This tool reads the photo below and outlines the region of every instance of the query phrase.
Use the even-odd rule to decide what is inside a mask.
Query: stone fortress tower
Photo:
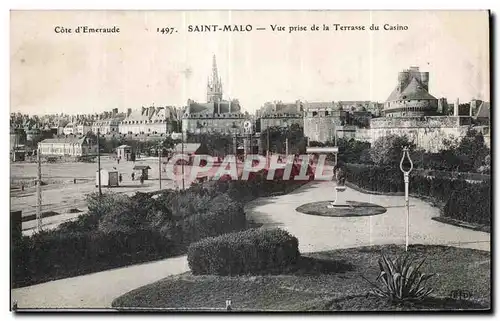
[[[390,95],[384,105],[384,113],[386,117],[428,116],[436,114],[438,107],[438,100],[429,93],[429,72],[420,72],[418,67],[411,67],[408,69],[398,73],[398,83],[396,87]]]

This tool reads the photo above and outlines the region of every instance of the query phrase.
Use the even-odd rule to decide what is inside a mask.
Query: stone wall
[[[460,138],[465,136],[470,123],[470,118],[466,117],[456,117],[438,116],[436,117],[418,117],[412,118],[406,117],[382,118],[372,119],[370,131],[371,131],[371,143],[382,137],[392,135],[406,136],[414,142],[419,147],[431,152],[438,152],[443,146],[444,139]]]

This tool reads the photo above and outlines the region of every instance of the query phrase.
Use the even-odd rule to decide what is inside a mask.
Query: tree
[[[486,156],[490,154],[489,150],[484,143],[484,138],[482,134],[473,129],[469,129],[465,137],[463,137],[455,151],[455,155],[460,159],[461,163],[461,169],[464,171],[469,171],[476,170],[483,165],[482,163]]]
[[[286,151],[286,147],[285,142],[288,137],[288,146],[290,154],[304,153],[306,148],[307,143],[303,133],[303,129],[300,125],[296,124],[292,124],[291,126],[287,127],[276,126],[270,127],[261,132],[261,142],[262,150],[265,151],[269,148],[270,152],[284,154]]]
[[[378,165],[385,166],[399,166],[402,156],[402,151],[405,146],[409,147],[411,152],[416,149],[416,145],[412,142],[406,136],[388,135],[389,136],[382,137],[376,140],[372,147],[370,151],[370,156],[373,162]]]

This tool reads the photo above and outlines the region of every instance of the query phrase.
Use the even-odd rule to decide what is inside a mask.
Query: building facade
[[[78,123],[77,123],[75,127],[74,126],[75,134],[80,136],[85,135],[89,132],[92,131],[92,122],[82,121]]]
[[[71,156],[69,157],[87,156],[92,155],[97,153],[97,145],[91,143],[87,137],[67,137],[63,138],[52,138],[41,141],[38,145],[41,155],[46,156]]]
[[[348,112],[341,109],[339,105],[332,102],[305,102],[303,116],[304,136],[308,137],[309,141],[325,142],[334,140],[337,134],[337,130],[347,122]]]
[[[175,131],[175,108],[169,106],[157,107],[153,106],[145,107],[143,106],[141,109],[132,111],[132,110],[128,108],[126,116],[120,124],[119,132],[122,134],[169,134]]]
[[[303,104],[299,99],[295,102],[291,103],[284,103],[281,101],[267,102],[257,113],[257,120],[260,124],[260,132],[264,131],[270,127],[289,127],[294,124],[304,127],[303,108]]]

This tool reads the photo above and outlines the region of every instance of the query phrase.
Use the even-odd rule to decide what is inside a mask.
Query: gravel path
[[[349,188],[339,194],[339,200],[349,200],[372,203],[386,207],[388,212],[380,215],[360,217],[323,217],[299,213],[295,209],[303,204],[318,201],[333,200],[335,183],[330,181],[323,181],[308,184],[290,194],[276,197],[259,199],[252,202],[247,206],[247,218],[257,223],[262,223],[266,226],[280,227],[287,230],[299,239],[299,247],[301,252],[312,252],[360,246],[391,244],[405,244],[406,209],[403,196],[389,196],[364,194]],[[477,249],[490,251],[490,234],[441,223],[430,219],[439,215],[439,209],[419,199],[410,197],[410,244],[438,244]]]
[[[186,256],[181,256],[150,263],[142,264],[59,280],[17,289],[11,290],[12,300],[18,302],[18,308],[48,308],[53,309],[62,308],[67,309],[86,308],[99,309],[110,308],[114,299],[134,289],[159,280],[171,275],[179,274],[189,270]]]

